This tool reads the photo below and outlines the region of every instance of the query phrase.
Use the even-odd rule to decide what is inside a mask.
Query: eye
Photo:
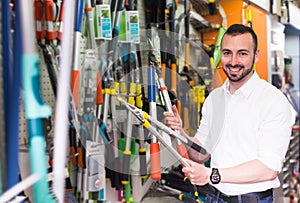
[[[248,53],[246,52],[239,52],[239,55],[242,57],[244,57],[248,55]]]
[[[223,55],[226,56],[230,55],[230,52],[228,51],[223,51]]]

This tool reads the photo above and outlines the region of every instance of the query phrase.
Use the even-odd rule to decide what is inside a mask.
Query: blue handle
[[[156,90],[157,86],[156,88],[155,73],[155,68],[152,66],[148,68],[148,98],[149,102],[156,102]]]
[[[84,4],[84,0],[76,0],[76,12],[75,21],[75,25],[74,27],[75,31],[81,32],[82,28],[82,20],[83,14]]]
[[[42,118],[48,118],[51,114],[51,108],[47,105],[44,104],[40,94],[40,73],[38,59],[38,54],[28,54],[22,56],[22,73],[23,97],[24,103],[25,113],[28,123],[29,140],[30,148],[29,147],[31,169],[32,173],[39,175],[39,181],[34,184],[33,188],[34,194],[34,198],[35,202],[43,202],[54,203],[55,201],[51,194],[50,195],[47,179],[47,159],[46,161],[45,143],[42,120]]]

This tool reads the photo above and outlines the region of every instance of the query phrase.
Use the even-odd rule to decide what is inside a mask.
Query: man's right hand
[[[173,113],[169,112],[164,112],[164,124],[166,124],[166,125],[174,130],[181,130],[182,126],[182,121],[179,114],[176,106],[174,105],[173,104],[172,109]]]

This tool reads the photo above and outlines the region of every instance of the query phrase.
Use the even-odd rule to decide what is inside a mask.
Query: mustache
[[[228,69],[235,68],[242,69],[245,67],[243,65],[237,64],[233,66],[232,64],[226,64],[226,68],[230,68]]]

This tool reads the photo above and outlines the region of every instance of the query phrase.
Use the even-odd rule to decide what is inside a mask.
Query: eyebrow
[[[245,49],[239,49],[238,52],[251,52],[249,50]],[[227,49],[225,48],[220,51],[226,51],[233,52],[229,49]]]

